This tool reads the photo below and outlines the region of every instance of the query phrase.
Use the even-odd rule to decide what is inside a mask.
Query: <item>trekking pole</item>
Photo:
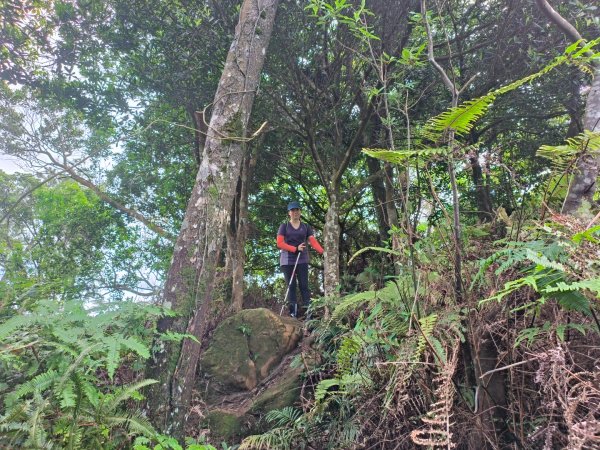
[[[294,278],[297,265],[302,251],[298,251],[298,255],[295,262],[294,266],[286,292],[284,299],[284,300],[280,313],[280,317],[283,313],[283,311],[286,305],[287,299],[290,289],[292,283]],[[297,313],[297,302],[295,306],[296,310],[294,312],[296,316]]]

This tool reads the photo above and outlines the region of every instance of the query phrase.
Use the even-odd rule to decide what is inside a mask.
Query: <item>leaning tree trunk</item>
[[[587,152],[581,155],[577,161],[576,168],[570,183],[568,193],[562,208],[562,213],[577,216],[586,216],[586,204],[591,206],[596,187],[596,180],[598,176],[598,170],[600,155],[596,152]],[[583,124],[585,131],[600,132],[600,63],[595,62],[594,78],[587,98]],[[582,37],[575,27],[557,12],[547,0],[536,0],[536,3],[544,15],[569,38],[574,41],[582,40]],[[591,55],[591,51],[586,54]]]
[[[219,254],[229,221],[230,210],[238,182],[245,146],[243,142],[274,21],[278,0],[244,0],[240,12],[240,17],[216,93],[201,162],[176,245],[164,289],[164,304],[180,314],[177,318],[164,318],[158,325],[158,333],[169,331],[186,332],[201,340],[205,334]],[[180,437],[190,402],[201,345],[192,339],[184,339],[181,347],[164,343],[154,355],[149,368],[151,376],[161,379],[149,396],[149,410],[159,428]]]
[[[598,170],[600,155],[596,152],[590,152],[588,151],[581,156],[577,163],[576,168],[570,183],[568,193],[562,208],[562,214],[579,215],[585,214],[584,212],[592,203],[593,197],[596,190],[596,182],[598,175]],[[600,64],[597,64],[595,69],[593,82],[587,98],[583,124],[585,130],[596,132],[600,132]]]

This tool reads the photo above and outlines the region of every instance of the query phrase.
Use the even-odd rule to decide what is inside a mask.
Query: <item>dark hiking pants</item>
[[[310,303],[310,294],[308,286],[308,264],[298,264],[296,267],[296,272],[289,288],[288,299],[290,314],[297,316],[298,311],[297,306],[296,286],[299,285],[300,291],[304,306],[308,307]],[[286,286],[290,284],[290,280],[294,269],[294,265],[285,265],[281,267],[285,280]]]

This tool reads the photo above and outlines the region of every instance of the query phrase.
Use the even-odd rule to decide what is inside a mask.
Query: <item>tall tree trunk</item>
[[[400,224],[396,205],[394,183],[393,179],[394,175],[394,171],[392,165],[388,162],[384,162],[384,168],[385,172],[384,179],[386,206],[386,210],[388,221],[388,226],[390,230],[400,230]],[[399,252],[401,248],[400,237],[397,232],[391,232],[391,246],[392,250]],[[394,274],[399,275],[400,273],[400,257],[396,255],[392,255],[392,261],[394,269]],[[409,236],[408,231],[407,234]]]
[[[380,245],[388,239],[388,225],[386,205],[386,193],[383,178],[378,178],[371,183],[371,189],[374,201],[374,206],[378,224]],[[369,171],[369,175],[373,175],[381,170],[381,164],[379,160],[374,158],[367,158],[367,163]]]
[[[472,177],[475,188],[475,194],[476,204],[478,209],[477,214],[481,222],[490,222],[493,216],[492,212],[493,210],[488,186],[484,180],[482,167],[479,162],[479,157],[476,153],[474,156],[470,157],[470,161],[472,170]]]
[[[163,318],[158,325],[158,332],[186,332],[201,340],[205,335],[219,253],[230,217],[230,212],[243,160],[245,134],[274,21],[278,0],[244,0],[240,12],[240,17],[215,96],[210,123],[196,180],[175,247],[164,290],[164,304],[180,314],[177,318]],[[151,375],[161,379],[149,396],[149,410],[159,428],[181,437],[192,393],[201,344],[191,339],[184,339],[181,348],[163,343],[152,359],[149,369]]]
[[[333,188],[329,194],[329,206],[327,210],[323,232],[324,254],[324,288],[326,296],[335,294],[338,285],[340,280],[340,226],[339,222],[340,210],[340,196],[337,189]]]
[[[257,154],[257,146],[253,151],[245,155],[238,185],[238,193],[233,205],[235,216],[232,221],[228,236],[228,242],[232,243],[228,245],[229,253],[228,258],[230,262],[232,282],[232,287],[231,298],[233,311],[238,312],[243,308],[244,276],[244,268],[246,260],[245,245],[248,232],[248,200],[249,182],[256,164]]]

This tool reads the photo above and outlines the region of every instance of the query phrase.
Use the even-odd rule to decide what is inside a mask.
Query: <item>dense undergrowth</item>
[[[400,275],[388,278],[381,287],[370,269],[359,276],[360,282],[373,288],[343,296],[316,300],[312,307],[317,318],[309,322],[319,363],[305,373],[301,405],[271,412],[264,418],[269,432],[244,439],[239,449],[320,449],[445,447],[450,448],[596,448],[600,434],[600,325],[598,318],[600,226],[588,226],[572,218],[557,215],[543,222],[531,221],[505,230],[500,224],[471,227],[464,231],[464,302],[455,302],[451,252],[441,251],[444,236],[442,227],[416,241],[414,273],[407,258]],[[144,361],[149,355],[153,322],[165,311],[130,303],[110,304],[85,310],[80,301],[49,301],[22,302],[19,309],[4,309],[0,334],[3,344],[0,354],[2,414],[0,418],[0,441],[5,448],[64,448],[209,449],[210,445],[190,439],[184,446],[171,437],[158,434],[142,413],[144,387],[154,382],[144,378]],[[494,239],[499,232],[507,237]]]
[[[268,433],[247,438],[239,448],[397,449],[402,448],[596,448],[600,434],[600,401],[598,295],[600,289],[597,227],[585,228],[574,220],[559,216],[544,223],[532,222],[521,228],[522,240],[505,239],[494,241],[479,227],[477,240],[471,236],[466,258],[470,262],[464,276],[470,281],[464,304],[453,303],[451,268],[436,251],[435,235],[418,242],[420,260],[414,281],[409,273],[389,280],[383,288],[349,295],[339,299],[323,299],[315,306],[323,318],[313,323],[318,351],[323,357],[319,366],[306,374],[302,407],[272,412],[266,418],[273,426]]]

